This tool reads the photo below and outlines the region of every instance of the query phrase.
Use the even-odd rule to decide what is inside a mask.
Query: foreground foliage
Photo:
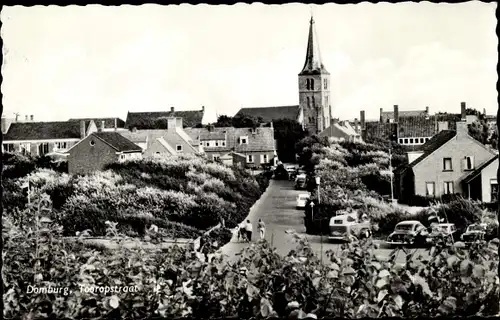
[[[328,259],[324,264],[315,256],[307,242],[297,236],[298,247],[286,257],[280,256],[266,243],[253,244],[243,250],[236,263],[230,266],[218,256],[209,263],[200,261],[194,253],[179,247],[172,247],[165,250],[128,249],[124,246],[117,250],[102,252],[96,249],[68,243],[61,240],[62,228],[43,218],[50,210],[48,197],[41,197],[33,202],[30,209],[35,213],[33,221],[17,227],[8,216],[3,218],[4,264],[3,280],[4,319],[41,317],[62,318],[143,318],[158,315],[164,318],[187,316],[199,318],[213,317],[266,318],[276,316],[293,318],[300,314],[313,313],[319,317],[335,317],[356,318],[385,316],[410,317],[494,315],[499,313],[499,281],[496,271],[498,264],[497,247],[479,244],[466,251],[460,242],[451,248],[433,247],[426,256],[416,256],[415,252],[402,252],[395,250],[388,261],[381,260],[374,253],[375,245],[368,240],[345,245],[339,252],[327,252]],[[68,293],[27,293],[28,286],[68,288]],[[128,288],[126,292],[91,293],[86,287],[103,286]],[[107,234],[118,240],[125,239],[116,229],[115,224],[108,223]],[[396,261],[399,254],[406,254],[406,263],[400,266]]]

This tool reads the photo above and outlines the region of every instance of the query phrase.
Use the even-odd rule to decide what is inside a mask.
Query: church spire
[[[319,46],[318,38],[316,32],[314,18],[311,12],[311,17],[310,21],[308,41],[307,48],[306,57],[303,69],[302,68],[301,74],[306,73],[328,73],[322,62],[320,53]]]

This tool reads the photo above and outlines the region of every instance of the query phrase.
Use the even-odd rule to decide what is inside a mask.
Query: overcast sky
[[[3,81],[2,85],[4,114],[10,117],[13,113],[32,114],[39,120],[66,120],[71,117],[91,117],[118,116],[125,120],[128,111],[154,111],[169,110],[172,106],[180,110],[200,109],[203,104],[211,117],[220,114],[234,115],[241,107],[259,107],[298,104],[297,75],[304,64],[310,15],[313,11],[324,65],[331,74],[333,115],[342,119],[359,117],[359,110],[366,110],[367,118],[377,118],[381,107],[390,111],[395,103],[401,110],[422,109],[429,105],[431,113],[436,111],[459,112],[461,101],[466,101],[470,107],[496,114],[497,106],[497,47],[495,3],[473,2],[461,4],[402,3],[398,4],[316,5],[291,4],[285,5],[239,4],[231,6],[188,5],[174,6],[145,5],[141,6],[66,6],[4,7],[1,13],[4,63],[2,67]]]

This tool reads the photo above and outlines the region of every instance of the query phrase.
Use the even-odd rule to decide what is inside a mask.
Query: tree
[[[232,120],[233,118],[226,115],[221,115],[217,118],[217,122],[215,123],[214,124],[215,127],[231,127],[232,125]]]
[[[296,154],[298,154],[299,149],[296,149],[296,142],[301,140],[306,137],[307,133],[297,121],[288,119],[277,119],[273,120],[274,132],[274,136],[277,141],[277,153],[280,160],[284,162],[296,162]]]
[[[497,217],[499,225],[498,227],[497,234],[498,239],[500,239],[500,201],[497,201]],[[500,132],[500,105],[497,111],[497,124],[496,122],[497,128],[497,132]],[[500,181],[500,164],[499,167],[497,171],[497,181]],[[499,263],[498,270],[498,275],[500,278],[500,265]],[[500,244],[498,247],[498,252],[500,256]],[[499,146],[500,145],[496,145],[497,149],[500,149]],[[500,189],[498,195],[500,196]]]
[[[260,125],[260,124],[264,122],[262,118],[263,117],[258,117],[242,114],[244,115],[236,115],[236,116],[232,118],[232,126],[236,128],[243,128],[256,127]]]

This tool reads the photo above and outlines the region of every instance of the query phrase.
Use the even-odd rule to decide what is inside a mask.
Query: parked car
[[[296,205],[297,209],[304,209],[306,206],[307,202],[310,197],[310,194],[306,193],[302,193],[298,195],[296,201]]]
[[[478,240],[484,240],[486,232],[487,225],[483,223],[484,224],[472,224],[468,226],[465,232],[461,236],[461,240],[464,242],[469,243],[474,242]]]
[[[345,241],[349,242],[355,239],[369,238],[372,235],[371,230],[371,223],[368,219],[360,220],[357,216],[357,212],[345,214],[335,216],[330,219],[329,227],[330,233],[328,239],[331,240],[338,240]]]
[[[451,223],[439,223],[431,225],[431,230],[426,239],[427,244],[435,244],[441,240],[445,242],[446,244],[451,245],[454,241],[458,240],[458,233],[455,224]]]
[[[307,188],[307,177],[304,173],[303,175],[300,175],[295,178],[295,189],[298,190],[303,190]]]
[[[427,229],[420,221],[409,220],[398,223],[395,227],[394,231],[388,237],[386,243],[391,246],[398,245],[422,245],[426,244],[426,240],[428,233]]]

